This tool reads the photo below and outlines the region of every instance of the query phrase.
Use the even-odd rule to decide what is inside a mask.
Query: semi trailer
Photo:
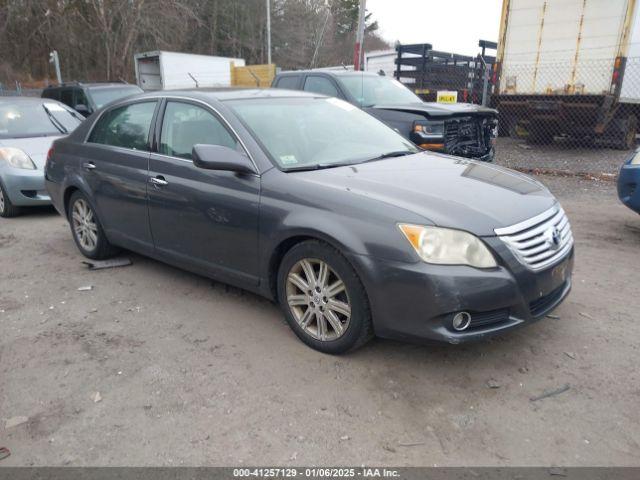
[[[558,136],[601,142],[619,149],[633,148],[640,118],[640,12],[636,0],[504,0],[503,4],[496,62],[493,75],[493,105],[500,113],[500,135],[525,136],[531,143],[550,143]]]
[[[134,54],[135,73],[138,86],[144,90],[177,89],[190,88],[227,87],[232,85],[232,76],[231,72],[232,66],[238,67],[246,65],[244,59],[164,51],[152,51]]]

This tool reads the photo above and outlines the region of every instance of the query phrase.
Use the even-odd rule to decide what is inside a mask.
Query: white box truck
[[[134,54],[134,61],[137,84],[144,90],[175,89],[213,87],[226,87],[231,86],[231,64],[237,67],[246,65],[244,59],[163,51],[152,51]]]
[[[502,14],[496,66],[494,70],[494,106],[500,111],[500,132],[512,134],[524,130],[532,143],[548,143],[558,135],[603,140],[617,148],[630,148],[634,147],[640,112],[640,11],[636,0],[503,0]]]

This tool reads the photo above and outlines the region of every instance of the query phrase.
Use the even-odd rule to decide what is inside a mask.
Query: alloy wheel
[[[3,190],[0,186],[0,213],[4,213],[5,209],[5,199]]]
[[[90,251],[94,250],[96,248],[98,240],[98,230],[93,211],[86,201],[80,197],[73,205],[72,216],[73,230],[80,244],[85,250]]]
[[[327,263],[318,259],[305,258],[297,262],[288,273],[286,281],[286,290],[287,302],[295,320],[303,331],[315,339],[322,341],[331,341],[340,338],[347,330],[351,317],[351,305],[346,287],[343,281]]]

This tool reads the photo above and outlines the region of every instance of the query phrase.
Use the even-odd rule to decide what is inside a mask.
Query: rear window
[[[139,93],[143,93],[142,89],[134,85],[122,85],[124,86],[91,88],[89,93],[96,107],[99,108],[107,104],[120,99],[126,97]]]
[[[54,101],[30,102],[9,100],[0,104],[0,138],[21,138],[67,134],[74,130],[81,122],[78,114],[60,103]]]
[[[300,76],[284,76],[277,80],[276,87],[277,88],[297,90],[298,88]]]
[[[43,99],[44,98],[48,98],[58,100],[60,99],[60,90],[56,89],[45,89],[42,94]]]

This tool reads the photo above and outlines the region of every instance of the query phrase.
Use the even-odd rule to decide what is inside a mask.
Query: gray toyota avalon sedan
[[[573,240],[569,222],[561,206],[543,185],[520,173],[466,159],[421,151],[393,130],[352,105],[337,99],[285,90],[230,90],[222,91],[157,92],[132,97],[98,111],[67,137],[56,141],[46,164],[46,185],[56,209],[68,219],[75,244],[87,258],[105,258],[125,248],[277,300],[295,334],[308,345],[323,352],[340,353],[360,346],[374,336],[410,340],[433,340],[458,343],[504,332],[539,319],[563,301],[571,287]]]

